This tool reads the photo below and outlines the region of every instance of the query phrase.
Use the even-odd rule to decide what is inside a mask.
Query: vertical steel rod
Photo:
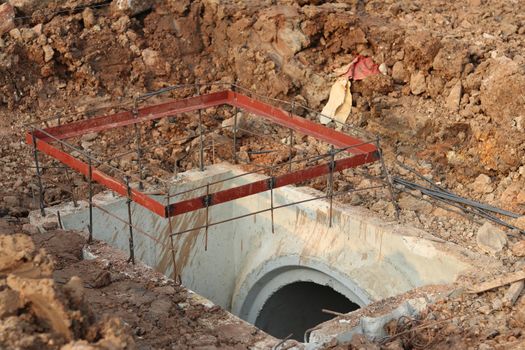
[[[62,230],[63,229],[63,225],[60,212],[61,211],[57,210],[57,217],[59,228]]]
[[[178,280],[178,271],[176,261],[176,257],[173,238],[172,223],[172,216],[168,214],[168,222],[170,241],[171,253],[172,257],[173,271],[173,280],[174,280],[176,284]],[[167,208],[170,208],[170,187],[169,182],[166,186],[166,194]]]
[[[204,171],[204,160],[203,139],[203,133],[202,116],[201,109],[198,110],[199,130],[199,165],[200,171]],[[200,94],[200,90],[198,85],[196,82],[196,88],[197,96],[201,95]]]
[[[65,171],[66,179],[70,186],[70,190],[73,203],[74,207],[78,207],[78,203],[76,199],[75,193],[75,189],[74,184],[72,177],[70,177],[68,168],[66,166]]]
[[[380,146],[380,142],[379,137],[376,142],[376,146],[379,153],[379,156],[381,164],[383,174],[386,178],[391,199],[393,205],[396,213],[396,219],[399,220],[400,218],[400,210],[395,197],[392,180],[387,169],[384,161],[383,154],[382,150]]]
[[[34,158],[39,189],[39,203],[41,215],[43,217],[45,217],[44,193],[39,162],[37,144],[37,139],[35,135],[34,128],[32,131],[32,138],[33,146]]]
[[[205,251],[207,251],[208,245],[208,235],[209,215],[209,211],[210,199],[209,186],[209,182],[206,187],[206,218],[205,237]]]
[[[131,200],[132,194],[131,187],[129,181],[129,176],[125,176],[125,181],[127,189],[127,208],[128,212],[129,234],[129,253],[130,255],[128,261],[135,265],[134,248],[133,231],[131,206],[132,198]]]
[[[139,179],[140,179],[139,184],[139,189],[143,191],[144,187],[142,180],[143,180],[142,157],[141,138],[141,134],[140,127],[138,123],[134,124],[136,143],[137,161],[138,165]],[[132,112],[134,118],[138,118],[138,102],[135,98]]]
[[[293,145],[292,147],[293,139],[293,131],[290,127],[289,132],[289,169],[290,173],[292,170],[292,166],[293,150]]]
[[[236,153],[237,145],[237,118],[238,110],[235,106],[234,111],[234,117],[233,136],[233,150],[232,148],[233,156],[233,160],[234,164],[237,164],[237,151]]]
[[[293,148],[293,139],[294,135],[293,133],[293,129],[290,128],[289,131],[289,169],[290,173],[292,170],[292,166]],[[293,115],[295,110],[295,106],[294,102],[292,102],[291,109],[290,117],[291,119]]]
[[[75,194],[74,182],[73,182],[71,177],[70,179],[69,171],[68,167],[64,167],[65,171],[66,180],[69,185],[72,199],[74,207],[78,207],[78,205]],[[58,125],[59,126],[61,126],[61,118],[60,113],[57,117]],[[62,150],[64,151],[64,145],[60,144]]]
[[[215,164],[215,140],[212,136],[212,164]]]
[[[329,194],[328,192],[329,198],[329,225],[330,229],[332,227],[333,205],[333,199],[334,177],[335,161],[335,157],[334,146],[332,145],[330,150],[330,154],[331,154],[329,166],[330,170],[329,177]]]
[[[92,170],[92,164],[91,157],[89,157],[88,160],[88,176],[89,186],[88,190],[89,200],[89,222],[88,229],[89,231],[88,244],[92,243],[93,237],[93,191]]]
[[[275,180],[273,176],[273,166],[270,171],[269,185],[270,189],[270,193],[271,211],[271,225],[272,233],[273,235],[275,233],[274,226],[274,184]]]

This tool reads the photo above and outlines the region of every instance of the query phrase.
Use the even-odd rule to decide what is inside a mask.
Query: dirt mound
[[[52,258],[42,249],[37,249],[29,236],[22,234],[0,235],[0,345],[4,348],[33,349],[134,349],[134,342],[125,326],[117,319],[95,320],[84,299],[84,287],[80,278],[73,277],[63,285],[58,285],[52,277],[53,269]]]

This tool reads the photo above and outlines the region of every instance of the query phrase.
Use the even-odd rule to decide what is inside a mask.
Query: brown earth
[[[524,52],[525,14],[522,2],[471,0],[452,3],[444,0],[420,1],[265,1],[251,2],[198,0],[141,1],[135,8],[118,8],[116,1],[110,6],[89,0],[50,1],[10,0],[14,7],[12,11],[3,3],[0,14],[0,215],[23,225],[29,209],[38,208],[38,188],[34,173],[31,149],[22,144],[25,122],[39,122],[40,127],[57,122],[40,122],[60,114],[63,122],[131,107],[133,96],[176,84],[213,82],[236,83],[264,95],[322,109],[337,70],[358,54],[369,56],[386,66],[388,73],[352,83],[353,109],[347,124],[380,136],[390,173],[410,177],[408,172],[394,163],[399,160],[455,193],[525,215],[525,61]],[[167,175],[175,168],[185,170],[198,165],[196,115],[190,113],[174,121],[164,121],[156,125],[144,125],[140,131],[152,137],[145,139],[147,177]],[[482,219],[473,220],[412,197],[424,197],[419,193],[398,193],[402,221],[424,229],[438,237],[482,253],[475,239]],[[251,124],[252,130],[263,130],[274,138],[268,142],[247,134],[241,140],[240,155],[254,163],[283,164],[289,160],[288,147],[280,141],[288,136],[286,131]],[[73,143],[106,159],[130,149],[129,132],[120,131],[80,138]],[[68,188],[50,183],[74,183],[78,196],[86,191],[85,179],[72,173],[66,178],[61,169],[46,169],[45,201],[49,206],[70,198]],[[395,212],[386,188],[342,197],[342,201],[365,206],[391,219]],[[215,109],[204,113],[204,128],[219,143],[232,135],[212,131],[233,115],[230,110]],[[85,273],[77,249],[50,247],[51,252],[63,252],[57,263],[60,270],[75,266],[64,278]],[[524,258],[508,248],[522,240],[516,233],[508,231],[508,245],[496,255],[508,270],[516,270]],[[335,189],[365,188],[374,182],[360,176],[361,171],[349,171],[335,177]],[[325,146],[308,137],[300,137],[291,157],[325,153]],[[123,171],[138,171],[135,153],[108,162]],[[170,97],[184,97],[193,94],[194,88],[178,90],[146,101],[151,104]],[[60,345],[71,339],[93,340],[81,334],[62,332]],[[471,320],[463,301],[446,305]],[[369,175],[378,176],[382,170],[375,164],[365,169]],[[219,148],[217,158],[231,158],[230,148]],[[308,184],[324,191],[326,178]],[[315,116],[298,107],[297,113],[312,120]],[[19,294],[25,290],[17,279],[12,280]],[[524,216],[513,223],[525,230]],[[266,154],[257,152],[276,147],[277,152]],[[452,340],[458,330],[446,330]],[[151,337],[152,347],[163,346]],[[68,305],[56,309],[71,313]],[[462,324],[474,332],[476,325]],[[43,165],[53,165],[47,158]],[[177,312],[166,316],[175,319]]]

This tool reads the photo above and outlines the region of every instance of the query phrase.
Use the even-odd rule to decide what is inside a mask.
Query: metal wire
[[[274,170],[279,167],[283,167],[289,165],[289,162],[279,164],[271,165],[256,164],[250,163],[243,159],[238,157],[239,160],[244,160],[246,165],[247,164],[268,170]],[[237,175],[224,179],[219,180],[209,183],[212,185],[228,181],[252,174],[259,173],[260,169],[256,170]],[[327,158],[333,155],[329,152],[322,155],[318,155],[304,158],[297,160],[293,160],[292,163],[298,163],[314,159],[317,161],[321,159]],[[334,148],[334,154],[337,154],[359,146],[372,143],[367,142],[363,142],[363,143],[342,148]],[[206,185],[202,185],[194,188],[178,192],[170,196],[173,197],[184,194],[201,189],[206,187]]]
[[[322,196],[314,197],[303,200],[285,204],[277,206],[273,206],[273,208],[269,208],[253,212],[224,220],[218,221],[219,222],[208,223],[208,225],[204,225],[181,231],[171,234],[173,235],[178,235],[193,231],[200,230],[207,227],[213,226],[232,221],[251,216],[263,213],[269,211],[279,209],[312,201],[321,199],[325,199],[329,197],[327,194]],[[361,191],[371,190],[381,188],[383,188],[387,185],[383,184],[383,185],[372,186],[364,188],[349,190],[351,191],[341,191],[333,193],[332,196],[338,196],[342,195],[356,192]]]

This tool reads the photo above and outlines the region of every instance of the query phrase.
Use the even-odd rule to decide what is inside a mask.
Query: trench
[[[209,227],[207,233],[202,229],[174,236],[176,268],[184,286],[274,336],[283,338],[291,334],[293,338],[302,341],[306,330],[335,316],[320,310],[325,309],[339,313],[349,312],[375,301],[394,296],[420,286],[453,282],[457,275],[469,267],[452,249],[442,250],[435,243],[416,236],[406,228],[382,221],[363,208],[334,205],[331,227],[327,213],[329,205],[327,201],[316,200],[276,210],[253,215]],[[170,232],[179,232],[202,225],[206,220],[204,210],[199,210],[176,217],[170,222],[133,203],[132,207],[133,223],[140,229],[155,237],[158,243],[136,231],[134,235],[134,252],[138,260],[170,277],[175,273],[168,244]],[[102,240],[123,251],[128,252],[128,226],[113,217],[127,218],[126,200],[106,195],[98,201],[112,216],[94,208],[93,238]],[[271,193],[262,193],[210,207],[208,222],[215,222],[256,212],[269,206]],[[215,165],[202,172],[187,172],[176,187],[178,191],[237,175],[240,171],[232,166]],[[315,195],[310,188],[282,187],[273,192],[275,205],[303,201]],[[63,214],[62,221],[66,229],[86,230],[89,222],[87,208],[68,214]],[[233,186],[260,179],[259,175],[235,178]],[[233,184],[215,184],[211,191],[216,191]]]

